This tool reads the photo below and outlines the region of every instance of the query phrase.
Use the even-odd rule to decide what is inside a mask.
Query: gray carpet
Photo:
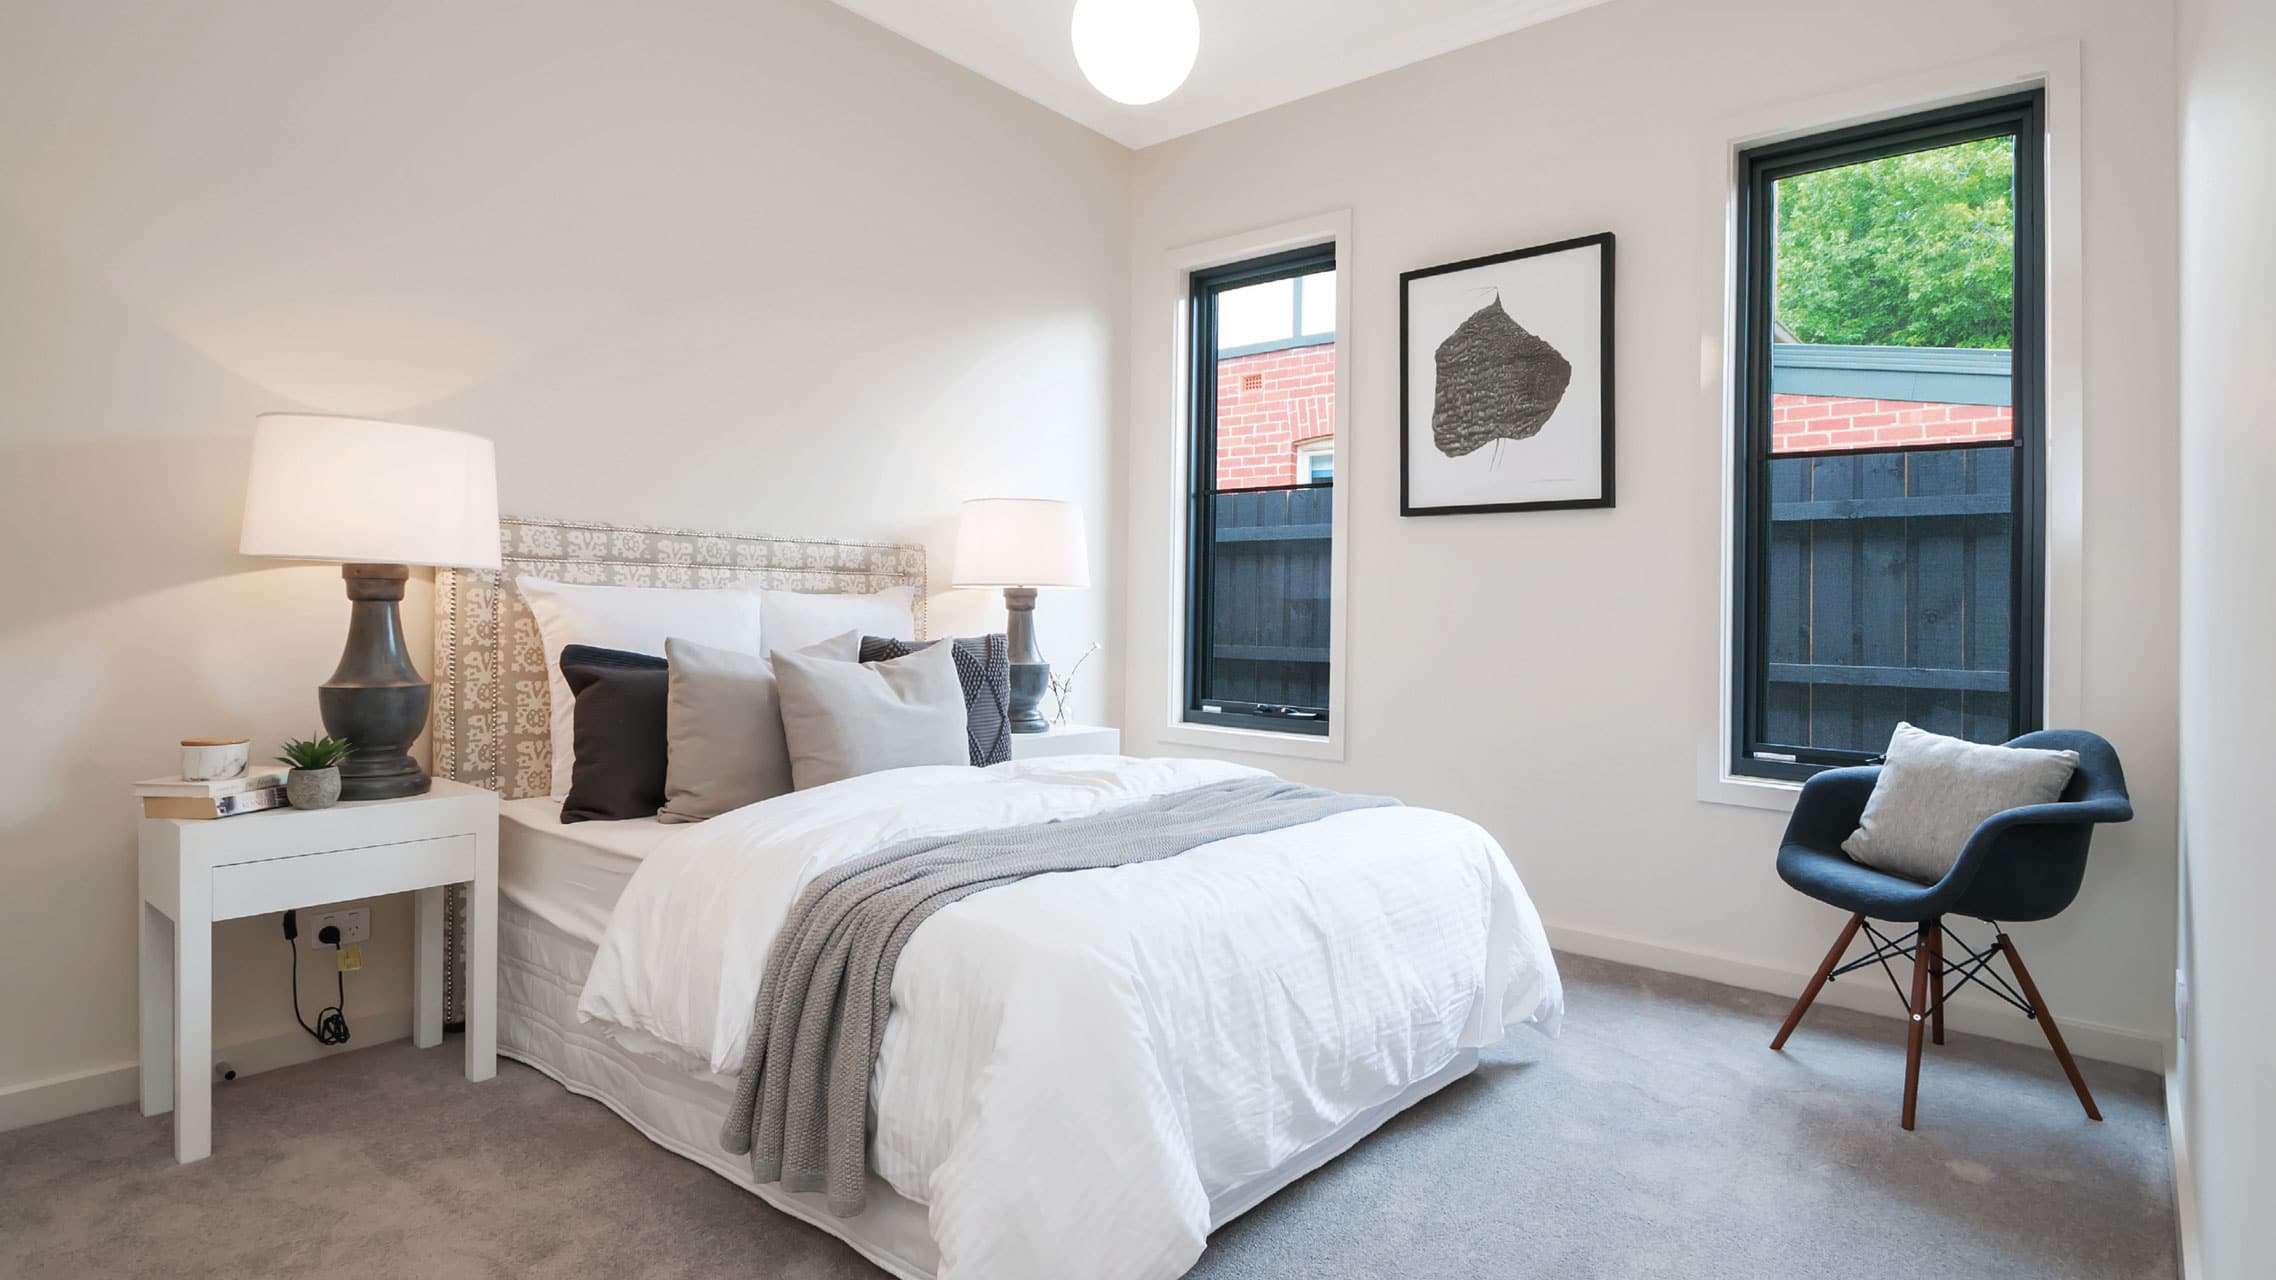
[[[1785,1002],[1699,981],[1568,957],[1569,1020],[1559,1042],[1523,1030],[1489,1052],[1481,1069],[1218,1234],[1193,1276],[1221,1280],[1291,1277],[1622,1277],[2060,1277],[2070,1280],[2173,1276],[2174,1233],[2161,1090],[2151,1074],[2089,1062],[2085,1067],[2108,1121],[2088,1123],[2048,1053],[1959,1035],[1925,1067],[1919,1131],[1898,1129],[1902,1023],[1819,1007],[1781,1056],[1765,1049]],[[650,1145],[608,1111],[509,1061],[492,1084],[466,1086],[455,1046],[422,1054],[399,1042],[241,1081],[216,1092],[216,1156],[186,1169],[170,1163],[170,1124],[123,1107],[0,1135],[0,1276],[679,1277],[872,1280],[878,1274],[830,1237],[775,1213],[725,1181]]]

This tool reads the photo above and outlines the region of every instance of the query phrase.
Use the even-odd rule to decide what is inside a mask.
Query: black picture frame
[[[1608,231],[1405,272],[1400,275],[1400,515],[1404,517],[1609,508],[1615,507],[1614,356],[1614,283],[1615,235]],[[1599,495],[1590,498],[1416,506],[1413,500],[1410,451],[1411,433],[1415,429],[1410,406],[1414,355],[1412,351],[1411,292],[1415,281],[1473,271],[1521,259],[1589,249],[1599,249],[1601,270],[1600,315],[1601,479]]]

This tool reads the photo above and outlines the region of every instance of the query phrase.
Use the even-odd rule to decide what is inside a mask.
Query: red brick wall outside
[[[1900,444],[1921,445],[2013,437],[2012,409],[2008,407],[1778,394],[1773,396],[1772,447],[1773,454],[1814,450],[1881,447]]]
[[[1334,435],[1335,346],[1331,343],[1221,359],[1217,366],[1217,481],[1219,488],[1252,488],[1296,483],[1295,444]]]
[[[1334,435],[1335,346],[1325,344],[1229,358],[1218,362],[1217,475],[1220,488],[1266,487],[1296,483],[1295,446],[1300,442]],[[2012,438],[2014,418],[2010,407],[1778,394],[1773,403],[1773,452],[1936,444]]]

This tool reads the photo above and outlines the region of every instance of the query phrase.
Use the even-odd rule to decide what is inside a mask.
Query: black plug
[[[344,1015],[344,971],[335,977],[338,1002],[319,1013],[316,1026],[311,1027],[301,1015],[298,988],[298,964],[297,947],[292,944],[298,935],[297,916],[295,910],[287,910],[283,917],[283,930],[291,955],[290,968],[293,1010],[296,1022],[322,1045],[336,1045],[346,1043],[351,1036]],[[340,929],[328,924],[321,928],[318,935],[320,943],[340,947]],[[224,1079],[234,1078],[226,1073]]]

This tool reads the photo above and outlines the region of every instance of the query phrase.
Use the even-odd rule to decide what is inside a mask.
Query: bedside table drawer
[[[322,902],[336,902],[476,879],[476,836],[468,834],[215,866],[211,873],[212,918],[217,920],[278,912]]]

